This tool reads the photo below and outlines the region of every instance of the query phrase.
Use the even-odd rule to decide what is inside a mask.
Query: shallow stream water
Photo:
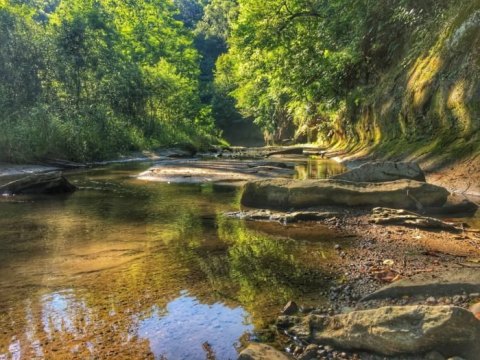
[[[331,263],[336,261],[333,244],[349,241],[336,238],[328,228],[317,225],[288,225],[251,223],[225,218],[223,212],[239,209],[239,190],[216,189],[210,185],[181,185],[145,182],[135,179],[135,175],[148,168],[149,164],[118,164],[103,168],[69,174],[69,179],[79,187],[78,192],[65,196],[10,197],[0,200],[0,359],[181,359],[236,359],[238,351],[247,340],[254,338],[269,342],[279,341],[269,329],[284,304],[292,298],[306,305],[321,305],[323,289],[335,275],[330,273]],[[322,161],[297,165],[297,178],[322,177],[340,170]]]

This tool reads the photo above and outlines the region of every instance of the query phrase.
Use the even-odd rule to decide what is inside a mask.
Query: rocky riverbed
[[[405,171],[410,180],[402,180],[402,172],[383,171],[392,164],[365,164],[335,179],[306,183],[272,180],[248,182],[242,198],[242,204],[258,207],[277,208],[295,208],[295,212],[271,213],[249,211],[235,215],[255,221],[294,221],[303,215],[326,224],[337,230],[355,234],[354,245],[345,249],[340,245],[335,246],[344,262],[337,271],[345,273],[338,283],[324,293],[332,300],[329,308],[303,309],[303,315],[295,317],[289,316],[280,317],[277,324],[279,331],[285,331],[292,341],[285,350],[291,356],[298,359],[380,359],[386,356],[401,359],[445,359],[451,357],[476,360],[479,353],[480,323],[477,318],[480,298],[480,231],[460,222],[446,222],[439,219],[398,209],[415,208],[422,214],[430,210],[461,217],[462,212],[475,212],[478,207],[473,201],[464,200],[454,205],[448,203],[445,189],[433,185],[432,189],[414,188],[425,182],[423,174]],[[330,213],[323,207],[329,204],[355,209],[341,214]],[[243,355],[245,359],[262,359],[262,349],[250,348]],[[390,192],[390,186],[401,181],[407,181],[405,187],[394,194]],[[290,303],[283,312],[290,315],[301,310]],[[370,208],[385,201],[397,209]],[[393,164],[393,168],[416,168]],[[376,176],[375,169],[380,167],[382,171]],[[431,196],[436,190],[439,197]],[[342,184],[342,178],[349,180]]]

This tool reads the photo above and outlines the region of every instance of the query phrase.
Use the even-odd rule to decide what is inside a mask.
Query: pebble
[[[426,299],[426,303],[429,305],[435,305],[437,303],[437,299],[436,301],[435,297],[429,297]]]
[[[472,312],[476,318],[480,320],[480,302],[475,304],[474,304],[468,309]]]
[[[285,306],[282,312],[285,315],[292,315],[298,312],[299,310],[299,308],[297,304],[293,301],[289,301]]]
[[[328,345],[327,344],[324,348],[327,352],[331,352],[335,349],[334,348]]]

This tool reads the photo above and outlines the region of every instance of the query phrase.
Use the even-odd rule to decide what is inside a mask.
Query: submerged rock
[[[32,174],[10,182],[0,186],[0,194],[44,194],[67,193],[75,191],[76,187],[69,182],[62,174],[61,172],[56,171],[52,172]]]
[[[285,212],[279,212],[267,210],[250,210],[246,211],[230,212],[225,214],[227,217],[250,221],[257,221],[278,222],[284,224],[288,224],[306,221],[320,221],[344,215],[343,213],[330,211],[307,211]]]
[[[286,354],[277,350],[270,346],[263,344],[255,343],[251,343],[246,349],[241,352],[237,360],[292,360],[293,358]]]
[[[380,161],[376,162],[369,162],[364,164],[345,173],[331,177],[334,179],[356,182],[382,182],[399,180],[403,179],[414,180],[422,182],[425,182],[425,175],[417,163],[405,162]]]
[[[383,183],[353,183],[348,181],[327,179],[323,180],[303,180],[305,181],[276,179],[270,180],[251,181],[245,185],[241,200],[242,205],[253,207],[275,209],[299,209],[320,206],[329,206],[333,205],[344,206],[387,207],[405,209],[414,209],[420,207],[440,207],[446,202],[449,192],[444,188],[426,183],[409,180],[401,180]]]
[[[460,355],[468,359],[476,359],[480,351],[480,343],[477,339],[480,335],[480,323],[471,312],[459,307],[443,306],[393,306],[370,310],[359,311],[328,317],[316,315],[310,315],[303,319],[302,323],[290,329],[291,333],[302,340],[313,343],[333,346],[340,349],[369,351],[383,355],[392,356],[410,354],[421,354],[436,350],[444,356]]]

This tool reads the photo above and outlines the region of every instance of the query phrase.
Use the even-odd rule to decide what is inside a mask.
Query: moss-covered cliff
[[[333,147],[368,153],[382,154],[391,157],[411,157],[423,160],[433,159],[432,165],[439,165],[465,158],[480,153],[480,0],[452,2],[441,10],[426,17],[427,21],[410,31],[399,35],[395,53],[390,55],[395,58],[388,67],[382,70],[375,82],[358,90],[354,106],[347,107],[341,112],[337,114],[328,137],[320,134],[319,141]]]

